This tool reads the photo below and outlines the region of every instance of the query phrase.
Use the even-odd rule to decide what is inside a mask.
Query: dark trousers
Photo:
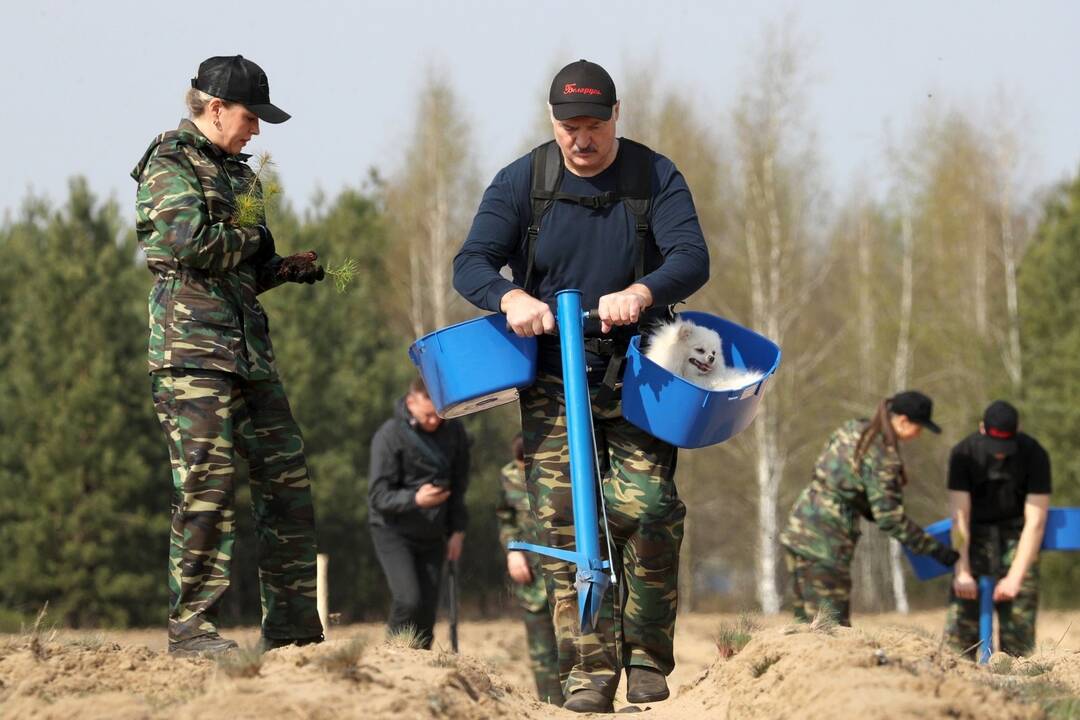
[[[389,633],[399,632],[411,627],[416,631],[418,640],[424,649],[430,649],[433,639],[433,631],[439,599],[439,589],[442,569],[446,552],[446,539],[414,539],[404,536],[385,526],[372,526],[371,532],[377,557],[387,579],[392,597],[388,626]]]

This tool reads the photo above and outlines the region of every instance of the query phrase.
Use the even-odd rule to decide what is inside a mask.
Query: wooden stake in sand
[[[324,637],[329,635],[328,630],[328,555],[320,552],[317,556],[317,575],[316,579],[317,585],[317,610],[323,629]]]

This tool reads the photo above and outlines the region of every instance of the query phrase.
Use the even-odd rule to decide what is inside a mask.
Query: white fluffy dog
[[[726,366],[724,362],[721,337],[713,330],[697,325],[690,321],[680,319],[658,326],[650,336],[646,357],[670,372],[708,390],[730,390],[743,388],[760,380],[763,376],[762,372],[754,370],[742,370]]]

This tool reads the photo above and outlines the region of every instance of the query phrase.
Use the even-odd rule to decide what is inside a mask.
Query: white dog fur
[[[755,370],[740,370],[725,365],[721,338],[715,331],[686,320],[678,319],[660,326],[651,334],[646,357],[670,372],[708,390],[725,390],[740,389],[758,381],[763,377],[763,373]]]

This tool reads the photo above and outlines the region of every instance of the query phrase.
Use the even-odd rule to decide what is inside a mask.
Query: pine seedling
[[[348,286],[354,278],[359,268],[359,263],[355,260],[351,258],[346,258],[341,264],[335,267],[328,263],[324,272],[332,278],[339,293],[344,293]]]
[[[235,199],[236,211],[233,217],[234,224],[243,227],[249,227],[265,223],[266,210],[269,202],[280,192],[280,187],[273,179],[268,177],[265,182],[261,182],[265,171],[274,165],[269,152],[263,152],[257,156],[255,172],[244,191],[237,194]]]

